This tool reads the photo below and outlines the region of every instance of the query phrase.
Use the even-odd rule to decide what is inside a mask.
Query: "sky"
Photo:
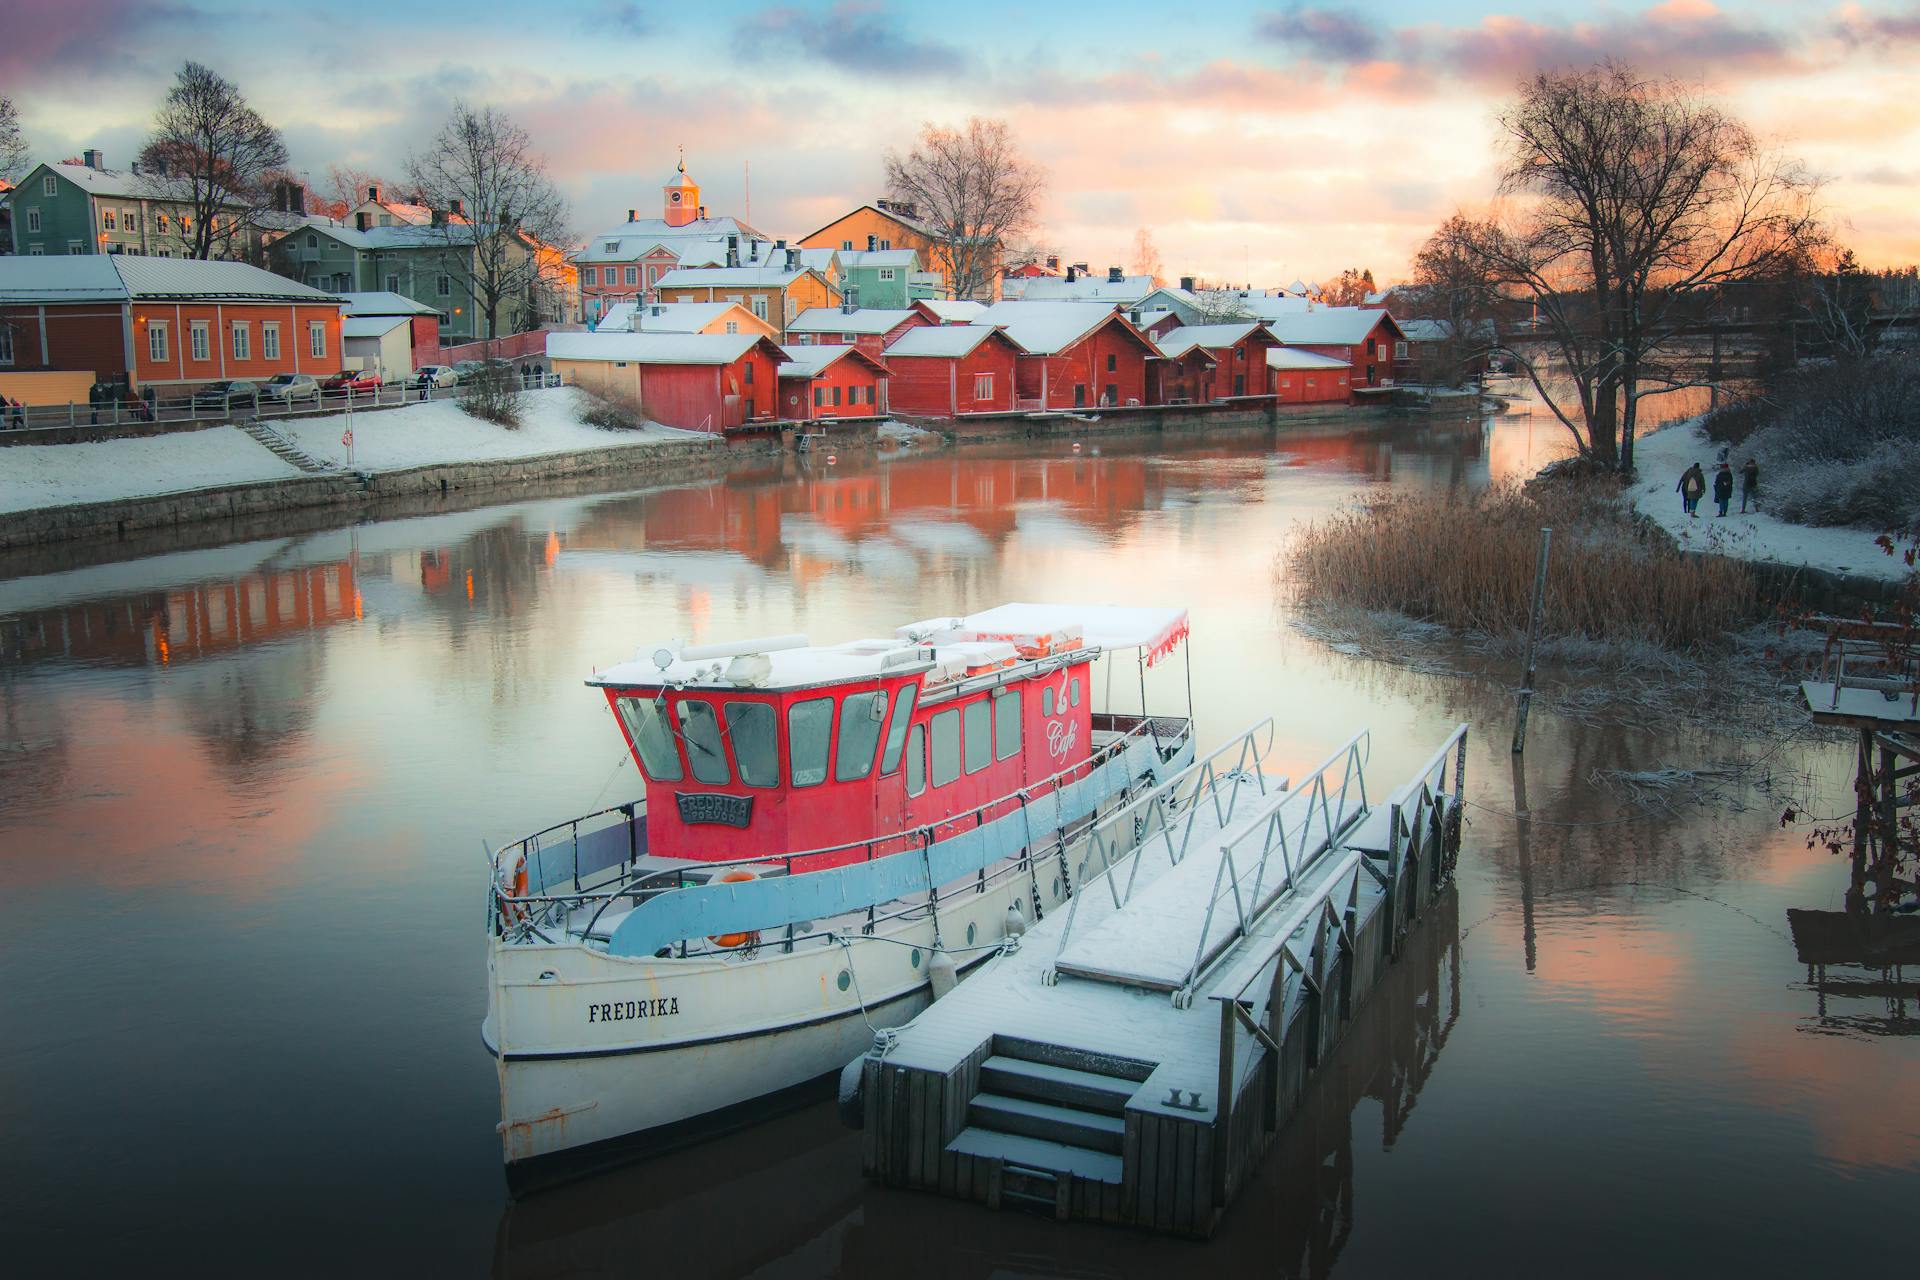
[[[1149,228],[1167,273],[1266,286],[1369,267],[1381,283],[1403,277],[1423,239],[1454,208],[1483,209],[1492,196],[1498,155],[1492,117],[1525,74],[1610,56],[1705,87],[1765,137],[1827,178],[1825,201],[1842,238],[1871,266],[1920,261],[1920,1],[1830,5],[1776,0],[1483,4],[1435,0],[1415,6],[1082,0],[921,4],[898,0],[508,3],[354,0],[284,9],[247,0],[0,0],[0,95],[13,97],[37,157],[59,159],[96,146],[118,167],[135,153],[172,74],[190,56],[232,78],[285,134],[294,167],[322,189],[332,164],[403,177],[406,155],[427,143],[455,99],[502,108],[526,127],[571,203],[573,229],[583,239],[620,222],[629,207],[653,215],[681,145],[711,213],[743,215],[766,234],[798,238],[882,193],[882,155],[909,147],[923,123],[959,124],[972,115],[1004,118],[1049,179],[1038,243],[1093,266],[1131,265],[1136,230]]]

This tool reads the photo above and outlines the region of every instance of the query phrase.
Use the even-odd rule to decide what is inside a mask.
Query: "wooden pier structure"
[[[1466,725],[1457,726],[1414,776],[1380,799],[1369,797],[1364,733],[1293,785],[1261,773],[1258,739],[1270,721],[1093,820],[1067,842],[1077,867],[1074,896],[900,1030],[878,1033],[874,1050],[857,1062],[857,1100],[843,1087],[849,1118],[863,1129],[863,1167],[872,1180],[1001,1206],[1021,1203],[1056,1215],[1205,1238],[1254,1170],[1421,915],[1448,883],[1459,851]],[[1050,864],[1059,851],[1034,850]]]

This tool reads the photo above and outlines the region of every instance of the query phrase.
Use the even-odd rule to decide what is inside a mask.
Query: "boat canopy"
[[[919,643],[943,644],[958,641],[1007,641],[1021,651],[1053,649],[1058,639],[1077,638],[1079,643],[1106,651],[1140,649],[1148,666],[1169,655],[1188,634],[1188,617],[1185,609],[1144,606],[1032,603],[1008,603],[968,616],[928,620],[896,629],[899,638]]]

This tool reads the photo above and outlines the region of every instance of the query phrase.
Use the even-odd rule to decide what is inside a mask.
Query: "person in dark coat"
[[[1706,482],[1700,463],[1694,462],[1682,475],[1676,487],[1682,496],[1684,512],[1690,516],[1697,516],[1697,505],[1706,488]]]
[[[1756,459],[1749,457],[1741,470],[1741,514],[1747,513],[1749,501],[1751,501],[1754,511],[1758,512],[1758,490],[1759,470]]]
[[[103,398],[103,387],[97,382],[89,387],[90,425],[99,425],[99,411]]]
[[[1728,514],[1728,507],[1734,490],[1734,478],[1730,467],[1724,460],[1719,466],[1714,477],[1713,492],[1718,509],[1718,516],[1723,517]]]

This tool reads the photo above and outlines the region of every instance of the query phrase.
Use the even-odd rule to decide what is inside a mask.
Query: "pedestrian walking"
[[[1734,479],[1730,466],[1723,460],[1715,474],[1713,486],[1713,495],[1718,508],[1718,517],[1725,517],[1728,513],[1728,507],[1733,493]]]
[[[97,381],[89,387],[90,425],[99,425],[99,411],[103,396],[103,389]]]
[[[1682,497],[1684,513],[1690,516],[1697,516],[1697,505],[1706,488],[1706,480],[1699,462],[1694,462],[1682,475],[1676,487]]]
[[[1756,458],[1748,457],[1741,471],[1741,513],[1746,514],[1750,500],[1754,511],[1758,512],[1758,494],[1759,470]]]

